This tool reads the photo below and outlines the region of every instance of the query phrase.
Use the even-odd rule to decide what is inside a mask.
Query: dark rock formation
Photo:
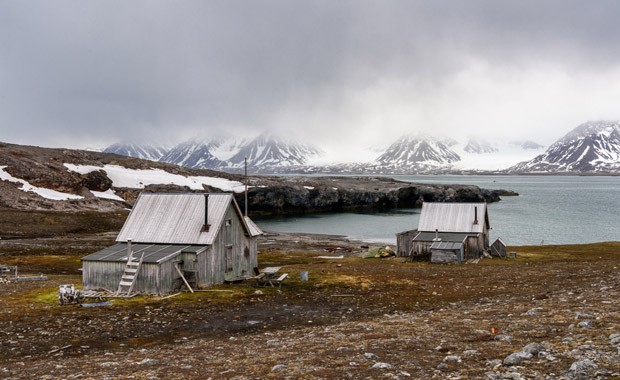
[[[103,192],[108,190],[112,187],[113,183],[111,179],[107,177],[106,171],[102,170],[96,170],[98,171],[93,171],[87,174],[83,175],[83,184],[87,189],[97,191]]]
[[[426,185],[403,182],[388,178],[366,177],[322,177],[318,178],[300,177],[268,178],[262,177],[262,185],[250,187],[248,191],[248,207],[251,214],[278,214],[312,212],[337,211],[366,208],[421,207],[422,202],[495,202],[500,200],[499,193],[511,193],[504,190],[488,190],[469,185]],[[242,208],[245,202],[243,194],[237,194],[237,199]]]

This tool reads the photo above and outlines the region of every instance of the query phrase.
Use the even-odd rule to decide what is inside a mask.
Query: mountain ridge
[[[586,173],[620,173],[620,121],[589,121],[576,127],[549,147],[547,151],[531,160],[522,162],[507,169],[507,172],[528,173],[548,173],[552,172],[559,173],[565,172]]]
[[[192,168],[204,168],[242,174],[246,157],[248,169],[254,173],[273,174],[292,174],[296,173],[311,174],[409,174],[520,173],[562,174],[567,173],[620,173],[620,141],[619,121],[589,121],[578,126],[544,150],[544,146],[531,140],[513,141],[489,141],[485,138],[469,137],[464,143],[451,138],[441,138],[421,133],[404,134],[378,152],[360,151],[357,161],[340,163],[326,162],[319,163],[324,153],[320,148],[306,142],[283,138],[273,133],[265,132],[255,137],[233,138],[229,136],[187,140],[168,150],[159,160]],[[147,151],[147,147],[142,146],[142,151]],[[568,161],[563,164],[557,160]]]

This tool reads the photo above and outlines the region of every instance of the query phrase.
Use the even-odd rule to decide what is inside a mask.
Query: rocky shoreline
[[[436,185],[411,183],[383,177],[274,177],[262,178],[252,178],[250,182],[252,187],[248,190],[248,206],[255,214],[277,214],[326,211],[335,212],[355,209],[376,208],[421,207],[423,202],[498,202],[501,196],[515,196],[519,194],[506,190],[489,190],[470,185]],[[238,194],[238,203],[244,204],[243,194]]]

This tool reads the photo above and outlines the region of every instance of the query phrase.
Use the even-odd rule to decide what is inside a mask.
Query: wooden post
[[[181,277],[181,278],[186,286],[190,291],[192,293],[194,293],[194,291],[189,284],[178,265],[178,263],[175,263],[174,266],[177,271]]]

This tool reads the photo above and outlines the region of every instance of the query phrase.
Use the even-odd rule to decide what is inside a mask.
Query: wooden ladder
[[[118,289],[116,293],[118,295],[125,292],[128,297],[130,295],[139,272],[139,270],[143,260],[144,252],[139,261],[133,261],[133,251],[129,254],[127,263],[120,281]]]

